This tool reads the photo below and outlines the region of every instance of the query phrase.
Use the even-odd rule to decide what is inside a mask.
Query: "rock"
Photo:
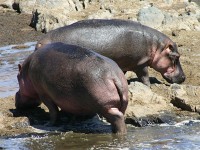
[[[173,14],[173,15],[170,13],[164,13],[164,19],[162,23],[163,25],[168,24],[173,24],[176,19],[177,21],[178,15],[179,14],[175,11]]]
[[[39,12],[36,10],[37,11],[33,12],[33,17],[31,23],[31,25],[33,28],[34,26],[37,31],[47,32],[49,31],[65,25],[68,25],[77,21],[78,20],[70,20],[66,12],[65,14],[64,11],[60,10],[52,10],[46,11],[48,10],[43,10]],[[62,14],[58,12],[62,11],[64,13]]]
[[[163,24],[161,28],[160,28],[161,30],[165,29],[174,30],[178,29],[179,30],[188,30],[186,31],[196,30],[198,31],[200,27],[200,22],[199,24],[198,18],[200,18],[200,11],[199,7],[196,3],[190,2],[192,3],[187,3],[183,9],[179,9],[176,11],[174,10],[169,13],[170,12],[164,12],[164,15],[165,17],[162,24]]]
[[[136,74],[132,71],[127,71],[125,75],[126,79],[129,80],[133,78],[137,78]]]
[[[153,28],[157,28],[161,26],[164,19],[164,15],[161,10],[153,6],[154,7],[143,8],[139,10],[138,16],[137,20],[141,23],[145,25],[149,26]]]
[[[198,86],[184,85],[172,84],[170,87],[171,95],[171,99],[172,97],[171,103],[175,106],[184,110],[200,113],[200,100],[199,102],[200,94],[200,87]]]
[[[17,129],[24,128],[28,128],[30,125],[29,119],[26,117],[21,117],[17,118],[14,122],[12,122],[10,126],[13,128]]]
[[[171,5],[173,4],[173,0],[164,0],[165,3]]]
[[[165,15],[165,18],[163,22],[162,26],[161,26],[157,29],[162,30],[185,30],[187,31],[196,30],[198,31],[200,27],[200,25],[196,17],[192,16],[177,17]]]
[[[131,124],[138,127],[145,126],[150,124],[163,123],[172,123],[172,122],[184,120],[183,118],[197,118],[200,111],[200,103],[199,99],[200,95],[200,87],[198,86],[186,85],[172,84],[168,86],[161,84],[153,84],[150,88],[146,86],[139,82],[131,82],[129,86],[129,103],[125,114],[126,118],[126,123]],[[189,112],[191,113],[183,112],[183,110]],[[190,112],[195,112],[193,114]]]
[[[170,113],[166,111],[163,111],[158,114],[150,115],[143,117],[138,118],[136,117],[130,117],[126,118],[125,122],[128,124],[131,124],[138,127],[142,127],[154,124],[159,124],[166,123],[170,124],[176,122],[176,115],[175,113],[171,113],[170,111]]]
[[[157,123],[164,123],[161,121],[157,121],[163,119],[158,119],[158,115],[162,113],[160,112],[170,112],[171,110],[171,105],[166,102],[167,101],[166,98],[159,95],[154,92],[147,86],[139,82],[131,82],[131,84],[129,86],[129,102],[127,110],[125,115],[127,119],[127,123],[128,122],[137,126],[144,126],[148,124]],[[165,115],[160,115],[163,116]]]
[[[111,11],[105,10],[101,10],[97,11],[97,12],[92,14],[88,16],[88,19],[111,19],[113,16],[114,15],[109,12]]]
[[[128,19],[141,22],[143,24],[157,29],[161,31],[166,30],[195,30],[200,31],[200,22],[198,21],[200,17],[200,11],[199,6],[195,3],[190,1],[184,0],[164,0],[152,1],[147,0],[143,1],[135,1],[134,3],[130,1],[124,1],[120,0],[115,2],[110,0],[99,0],[101,1],[93,0],[54,0],[45,1],[43,0],[1,0],[5,3],[9,3],[4,7],[11,7],[11,6],[19,12],[22,12],[32,14],[33,16],[31,23],[32,27],[39,31],[46,32],[59,27],[70,24],[76,21],[84,19],[109,19],[113,18]]]
[[[63,11],[69,11],[67,12],[74,11],[82,9],[83,6],[81,7],[80,1],[76,0],[51,0],[43,2],[45,1],[43,0],[19,0],[17,3],[19,4],[19,8],[21,12],[23,12],[31,14],[32,12],[33,11],[38,10],[36,11],[45,10],[49,11],[52,10],[63,10],[60,13]]]
[[[31,21],[31,26],[35,28],[36,30],[44,32],[47,32],[53,29],[66,25],[68,25],[78,20],[74,19],[70,19],[69,17],[69,13],[74,12],[80,11],[86,8],[89,2],[89,0],[51,0],[43,2],[45,1],[43,0],[20,0],[14,3],[19,5],[18,11],[34,15]]]
[[[8,8],[12,9],[13,7],[14,0],[0,0],[0,6],[4,8]]]
[[[191,1],[196,3],[196,4],[200,6],[200,1],[198,0],[191,0]]]

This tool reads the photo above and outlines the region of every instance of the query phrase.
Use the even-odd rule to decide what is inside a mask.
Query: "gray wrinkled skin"
[[[62,27],[49,32],[43,37],[39,40],[36,46],[36,50],[40,47],[42,47],[49,43],[54,42],[61,42],[69,44],[77,45],[89,49],[91,49],[101,54],[114,60],[119,66],[123,71],[134,71],[137,75],[140,81],[147,85],[150,85],[149,77],[148,72],[148,66],[153,67],[156,71],[160,72],[167,81],[171,83],[181,83],[185,81],[185,76],[181,67],[179,60],[180,55],[178,53],[176,44],[170,39],[167,36],[156,30],[136,22],[130,21],[112,19],[114,20],[107,20],[95,19],[93,20],[85,20],[77,22],[71,25]],[[165,61],[157,65],[158,60],[154,60],[154,58],[162,58],[154,56],[162,56],[161,53],[169,48],[172,51],[164,54],[167,56],[170,61],[167,62]],[[169,56],[173,53],[178,57],[173,57],[173,59]],[[155,62],[155,64],[151,63]]]
[[[19,109],[39,105],[39,101],[43,102],[49,109],[51,118],[51,124],[56,124],[58,112],[58,107],[67,112],[78,115],[92,115],[99,114],[106,118],[111,123],[114,134],[115,133],[121,134],[126,133],[126,128],[123,116],[127,107],[128,101],[128,84],[122,71],[115,62],[108,58],[86,49],[77,46],[60,43],[51,43],[36,51],[25,60],[22,66],[19,65],[19,69],[18,80],[20,89],[16,94],[16,107]]]

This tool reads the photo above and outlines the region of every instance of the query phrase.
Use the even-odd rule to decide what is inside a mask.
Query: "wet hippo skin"
[[[129,71],[134,71],[141,82],[147,85],[150,85],[149,77],[148,72],[148,66],[161,73],[162,76],[170,83],[182,83],[185,79],[185,75],[182,69],[181,65],[179,61],[180,54],[178,52],[176,44],[168,37],[162,33],[156,30],[133,21],[120,20],[114,19],[108,20],[94,19],[92,20],[85,20],[77,22],[73,24],[56,29],[51,31],[42,37],[38,42],[36,46],[36,50],[40,47],[42,47],[49,43],[56,42],[61,42],[69,44],[78,45],[85,48],[93,50],[101,54],[114,60],[124,72]]]

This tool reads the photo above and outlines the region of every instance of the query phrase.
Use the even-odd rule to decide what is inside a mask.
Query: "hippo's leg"
[[[148,67],[146,66],[142,68],[136,70],[135,72],[140,82],[144,83],[145,85],[150,86],[150,83],[148,71]]]
[[[112,127],[113,134],[114,133],[120,134],[124,134],[128,131],[126,131],[126,127],[123,113],[118,110],[120,109],[116,108],[112,108],[110,109],[102,115],[104,116],[102,117],[105,117],[107,121],[111,123]]]
[[[56,123],[57,123],[59,118],[58,117],[58,112],[59,112],[58,108],[54,102],[50,99],[45,97],[46,96],[40,96],[40,97],[42,101],[47,107],[49,109],[50,117],[50,123],[46,124],[48,126],[56,125]]]

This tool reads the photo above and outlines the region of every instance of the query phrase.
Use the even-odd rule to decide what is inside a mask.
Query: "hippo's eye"
[[[174,52],[170,52],[169,55],[170,60],[172,61],[172,65],[175,66],[176,66],[176,62],[177,62],[180,56],[178,53]]]

